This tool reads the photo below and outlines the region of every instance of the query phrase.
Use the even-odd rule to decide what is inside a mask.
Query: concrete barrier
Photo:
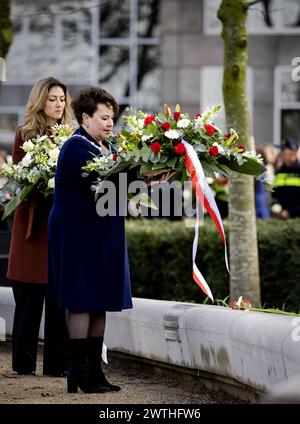
[[[299,319],[292,316],[246,311],[241,311],[223,307],[134,298],[134,309],[121,312],[108,313],[105,339],[108,349],[196,371],[199,375],[205,373],[240,383],[258,392],[270,390],[277,383],[287,382],[300,371],[300,324]],[[0,290],[0,316],[5,319],[7,334],[11,334],[14,303],[11,289],[3,287]],[[42,325],[40,334],[43,338]]]

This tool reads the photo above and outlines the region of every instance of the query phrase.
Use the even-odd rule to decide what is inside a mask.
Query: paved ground
[[[105,367],[105,372],[110,382],[122,385],[122,391],[104,394],[66,394],[66,378],[60,378],[42,377],[41,372],[41,352],[39,352],[38,368],[35,376],[19,376],[11,371],[11,347],[9,342],[0,342],[0,404],[121,404],[236,404],[245,403],[224,394],[209,392],[194,379],[184,383],[170,374],[160,373],[142,365],[131,367],[129,362],[110,356],[109,360],[110,364]]]

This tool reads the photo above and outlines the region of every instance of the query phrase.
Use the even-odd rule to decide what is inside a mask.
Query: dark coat
[[[49,217],[48,231],[49,237],[49,279],[48,292],[50,297],[55,297],[59,305],[67,309],[86,312],[117,311],[132,307],[128,258],[125,231],[124,217],[118,216],[110,216],[100,217],[96,212],[96,204],[90,184],[96,179],[94,174],[84,179],[82,168],[95,154],[99,156],[99,151],[93,143],[92,139],[81,126],[63,146],[59,156],[55,180],[54,204]],[[78,136],[85,136],[90,142]]]
[[[284,209],[288,211],[291,218],[300,217],[300,162],[296,160],[291,166],[284,165],[276,171],[275,178],[273,185],[274,190],[272,194],[273,199],[273,203],[279,203],[282,207]]]
[[[7,278],[13,280],[26,283],[47,283],[48,279],[48,258],[47,235],[47,227],[48,215],[52,205],[52,195],[45,199],[41,194],[35,193],[31,193],[29,199],[25,201],[15,210],[13,222],[12,234],[10,246]],[[25,155],[25,151],[21,147],[24,141],[21,136],[20,127],[16,133],[13,149],[13,163],[19,163]]]

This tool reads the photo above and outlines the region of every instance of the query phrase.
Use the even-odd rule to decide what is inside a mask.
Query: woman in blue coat
[[[128,258],[125,231],[124,216],[99,216],[96,211],[96,204],[91,186],[92,182],[96,180],[96,175],[90,174],[88,178],[82,176],[82,168],[93,156],[110,149],[109,144],[105,142],[113,127],[113,121],[118,113],[118,106],[114,98],[103,89],[92,87],[81,91],[72,103],[76,118],[80,126],[62,148],[59,156],[55,181],[54,203],[49,218],[48,228],[49,250],[49,296],[55,298],[60,306],[66,309],[71,355],[71,366],[68,375],[68,392],[76,392],[78,386],[86,393],[97,393],[120,390],[119,386],[109,384],[101,369],[101,356],[105,324],[105,311],[119,311],[132,307]]]

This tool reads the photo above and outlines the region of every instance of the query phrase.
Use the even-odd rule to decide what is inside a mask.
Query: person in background
[[[282,162],[281,166],[276,170],[275,177],[273,184],[274,191],[272,197],[272,212],[275,217],[281,219],[285,219],[297,217],[300,217],[300,164],[297,158],[299,147],[298,143],[292,139],[286,139],[281,147],[280,159]]]
[[[0,177],[0,202],[3,204],[8,201],[10,200],[10,199],[9,195],[1,191],[6,181],[6,178],[2,177]],[[1,170],[7,162],[8,156],[8,155],[6,150],[0,150],[0,172]],[[9,228],[8,221],[6,220],[2,221],[3,210],[3,206],[1,204],[0,206],[0,230],[6,230]]]
[[[14,317],[12,337],[12,369],[19,374],[34,374],[36,369],[38,338],[48,278],[48,251],[47,228],[48,215],[52,204],[52,196],[45,197],[36,192],[31,194],[30,198],[22,203],[16,210],[14,216],[9,255],[7,278],[12,281],[12,287],[16,305]],[[13,149],[13,163],[19,163],[26,153],[21,146],[26,140],[43,134],[52,135],[51,128],[57,123],[72,125],[70,99],[66,86],[56,78],[48,77],[37,82],[32,88],[26,110],[25,124],[17,129]],[[67,366],[67,356],[65,348],[66,331],[64,311],[51,302],[46,300],[45,309],[43,375],[62,376]]]
[[[256,217],[259,219],[268,219],[271,217],[270,208],[271,201],[266,187],[262,180],[255,180],[255,201]],[[265,146],[257,146],[256,153],[261,155],[263,159],[263,162],[266,168],[266,171],[263,176],[263,180],[264,180],[271,184],[274,179],[274,168],[273,164],[275,160],[274,149],[271,148],[274,146],[267,145]]]

